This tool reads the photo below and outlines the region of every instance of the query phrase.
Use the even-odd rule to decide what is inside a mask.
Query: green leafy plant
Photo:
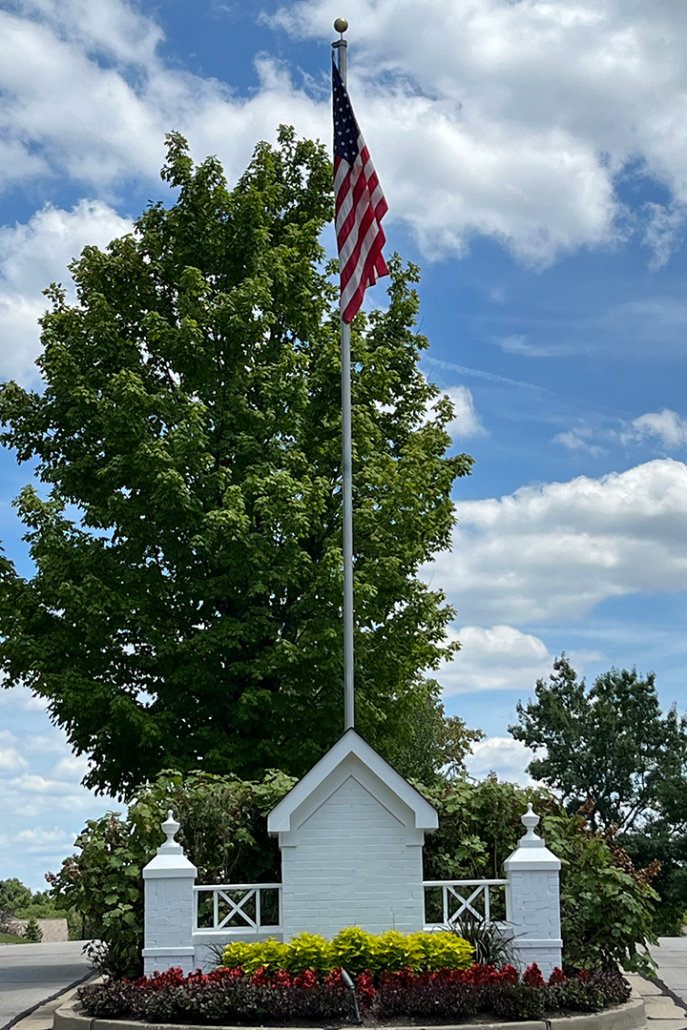
[[[529,801],[542,818],[539,830],[549,848],[561,859],[561,913],[565,963],[573,968],[608,970],[619,968],[651,972],[653,967],[646,945],[655,941],[652,918],[658,897],[651,885],[652,869],[635,870],[625,853],[601,832],[591,832],[583,815],[570,816],[557,798],[545,788],[523,788],[489,777],[478,784],[463,776],[426,787],[417,785],[439,811],[439,829],[427,837],[424,852],[424,876],[429,880],[499,878],[502,874],[503,862],[515,848],[524,831],[520,819]],[[499,918],[506,914],[501,911],[492,903],[492,914]]]
[[[160,826],[171,807],[182,827],[177,837],[199,871],[198,883],[232,882],[260,882],[279,878],[279,854],[276,842],[267,836],[265,816],[293,785],[294,780],[280,773],[270,773],[260,781],[248,781],[202,773],[185,776],[174,772],[165,772],[152,784],[143,788],[129,806],[126,818],[111,813],[97,820],[90,820],[75,842],[79,852],[65,860],[58,874],[50,876],[55,904],[77,910],[85,920],[89,934],[104,941],[108,947],[97,955],[101,970],[116,977],[140,975],[143,928],[143,891],[142,870],[164,839]]]
[[[451,927],[451,931],[468,942],[474,948],[474,961],[479,964],[490,965],[498,967],[508,964],[514,964],[515,960],[514,940],[505,928],[498,923],[483,917],[479,917],[466,910],[460,917],[458,923]]]
[[[257,942],[238,942],[229,944],[223,951],[222,965],[229,968],[241,967],[250,974],[263,967],[270,973],[280,969],[295,975],[309,968],[323,975],[343,966],[352,976],[368,971],[376,975],[408,969],[418,972],[445,969],[463,969],[472,965],[473,949],[467,942],[450,933],[416,933],[404,935],[396,931],[388,931],[378,936],[357,927],[341,929],[331,942],[319,936],[301,933],[285,944],[272,940]]]

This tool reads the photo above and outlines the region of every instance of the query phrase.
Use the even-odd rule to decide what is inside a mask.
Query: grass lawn
[[[22,937],[0,932],[0,945],[5,944],[22,944],[29,943],[26,939]]]

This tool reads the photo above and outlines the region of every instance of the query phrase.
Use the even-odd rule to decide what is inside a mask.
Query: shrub
[[[500,1019],[508,1021],[517,1020],[538,1020],[542,1018],[546,1009],[546,994],[540,988],[522,983],[523,984],[505,984],[490,994],[493,1011]]]
[[[309,969],[293,974],[283,969],[270,972],[266,967],[259,967],[250,975],[240,968],[221,967],[206,975],[199,971],[185,978],[179,968],[135,981],[113,981],[81,987],[78,995],[88,1016],[107,1019],[131,1017],[152,1022],[224,1024],[230,1023],[279,1025],[289,1021],[321,1023],[325,1021],[353,1022],[351,996],[342,981],[340,968],[323,975]],[[521,983],[514,967],[474,966],[469,968],[416,972],[408,968],[374,977],[365,971],[354,979],[359,1006],[377,1022],[409,1017],[430,1021],[459,1021],[479,1013],[490,1013],[506,1020],[541,1019],[545,1012],[592,1011],[628,1000],[631,988],[619,973],[594,973],[568,979],[559,971],[549,984]],[[530,967],[530,982],[539,979]]]
[[[456,979],[449,970],[438,972],[428,978],[416,975],[409,970],[390,974],[382,979],[374,1000],[373,1013],[376,1019],[388,1020],[403,1017],[427,1018],[460,1021],[475,1014],[479,1005],[479,994],[471,986]]]
[[[106,943],[98,968],[107,975],[133,977],[140,975],[143,934],[143,892],[142,869],[165,838],[160,827],[170,807],[181,825],[178,839],[199,871],[198,883],[271,881],[279,878],[279,853],[277,843],[268,837],[265,817],[295,781],[281,773],[267,773],[261,782],[245,782],[234,776],[215,776],[208,773],[181,774],[171,771],[160,774],[156,782],[141,788],[136,798],[130,802],[126,819],[112,812],[97,820],[89,820],[75,843],[80,852],[64,860],[59,874],[49,874],[53,897],[60,907],[71,908],[83,916],[89,935]]]
[[[504,861],[516,846],[524,831],[520,819],[529,801],[542,817],[540,831],[548,846],[561,860],[561,923],[565,965],[578,969],[613,970],[619,968],[651,972],[651,961],[645,945],[656,942],[653,929],[654,906],[659,897],[650,885],[651,870],[634,870],[623,851],[601,835],[590,832],[583,816],[569,816],[556,797],[543,788],[524,788],[498,781],[493,775],[478,784],[460,776],[426,787],[416,784],[439,812],[439,829],[428,836],[424,850],[424,876],[428,880],[500,878]],[[503,914],[497,910],[498,899],[494,897],[491,914],[498,919]]]
[[[43,932],[35,917],[29,918],[29,920],[21,936],[29,942],[40,943],[43,938]]]
[[[357,927],[342,929],[330,943],[317,935],[300,934],[284,945],[274,940],[249,943],[239,942],[228,945],[223,952],[222,965],[229,968],[241,966],[248,974],[263,966],[271,972],[280,967],[293,975],[307,968],[323,974],[343,966],[353,976],[368,970],[376,975],[408,968],[414,971],[449,969],[465,969],[472,964],[473,950],[468,943],[452,933],[417,933],[405,935],[392,930],[377,936]]]

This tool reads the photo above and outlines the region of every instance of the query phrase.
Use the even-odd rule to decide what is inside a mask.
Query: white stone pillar
[[[535,814],[530,803],[521,820],[527,830],[517,848],[504,863],[507,881],[506,888],[506,917],[514,939],[513,943],[522,969],[536,961],[545,979],[549,977],[554,967],[561,965],[561,948],[559,877],[561,861],[545,847],[545,842],[533,832],[539,821],[539,816]]]
[[[162,826],[167,839],[158,849],[156,856],[147,864],[143,871],[145,902],[145,920],[143,957],[145,976],[180,965],[187,974],[195,969],[193,936],[194,924],[194,887],[197,869],[186,857],[181,846],[174,838],[180,827],[171,810]]]

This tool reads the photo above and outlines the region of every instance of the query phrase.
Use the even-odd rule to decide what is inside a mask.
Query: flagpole
[[[344,644],[344,731],[353,728],[355,719],[354,684],[354,620],[352,467],[351,377],[351,326],[341,318],[341,387],[342,409],[343,519],[343,555],[344,577],[343,616]],[[347,64],[346,60],[347,42],[342,36],[349,26],[345,19],[338,17],[334,23],[335,30],[340,33],[340,39],[332,44],[337,56],[337,66],[345,87],[347,76]]]

